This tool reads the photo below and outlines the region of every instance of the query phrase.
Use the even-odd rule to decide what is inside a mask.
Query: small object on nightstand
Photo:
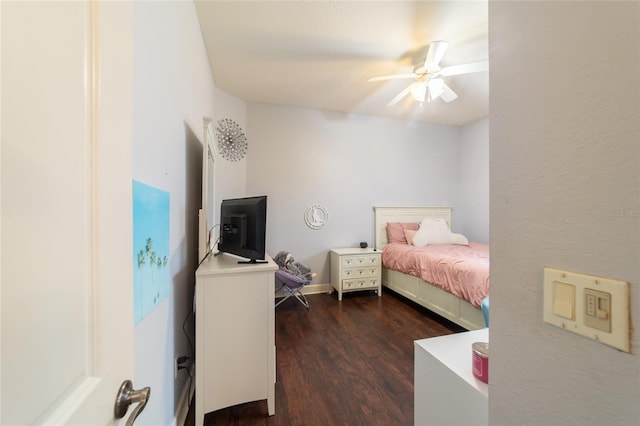
[[[361,242],[360,243],[360,248],[364,249],[368,247],[368,243],[365,241]]]

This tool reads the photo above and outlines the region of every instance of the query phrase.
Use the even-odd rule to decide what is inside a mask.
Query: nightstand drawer
[[[373,288],[377,288],[379,285],[379,278],[364,278],[362,279],[349,279],[343,280],[342,287],[344,291],[349,290]]]
[[[380,272],[380,267],[374,267],[350,268],[344,269],[343,276],[344,278],[349,279],[354,278],[375,277],[379,276]]]
[[[363,255],[349,256],[345,256],[341,258],[341,265],[343,268],[347,268],[359,266],[380,266],[380,255],[376,254],[377,255]]]

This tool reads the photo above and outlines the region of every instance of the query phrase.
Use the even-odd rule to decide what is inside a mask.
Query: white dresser
[[[196,270],[196,358],[195,425],[202,425],[205,413],[242,403],[266,399],[269,416],[275,414],[275,382],[276,376],[275,353],[275,316],[274,303],[275,281],[274,274],[278,267],[272,259],[268,258],[268,263],[245,265],[237,264],[238,258],[231,255],[223,254],[216,257],[211,257]]]
[[[376,290],[379,296],[382,296],[381,287],[381,252],[370,248],[363,249],[359,248],[341,248],[331,250],[331,282],[332,286],[338,293],[338,300],[342,301],[342,294],[346,292],[365,290]]]
[[[414,341],[414,417],[415,425],[421,426],[434,425],[468,425],[488,425],[488,385],[475,377],[472,372],[472,343],[477,342],[488,342],[489,336],[488,328],[478,330]]]

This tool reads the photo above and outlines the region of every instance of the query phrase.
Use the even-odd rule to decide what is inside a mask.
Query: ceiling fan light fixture
[[[369,78],[369,82],[397,79],[406,79],[413,78],[415,81],[407,86],[390,101],[386,106],[394,106],[408,95],[411,94],[414,99],[422,104],[425,101],[430,102],[435,99],[440,98],[443,102],[448,103],[456,100],[458,96],[440,77],[444,76],[446,77],[464,74],[487,71],[488,69],[488,60],[480,61],[449,66],[441,67],[440,62],[448,48],[448,42],[441,40],[437,40],[430,43],[424,63],[418,65],[414,68],[413,73],[397,74],[380,76]]]
[[[441,96],[444,91],[445,82],[441,79],[433,79],[428,82],[427,101],[429,102]]]
[[[415,100],[419,102],[423,102],[425,101],[425,97],[427,93],[427,89],[426,85],[419,83],[414,83],[411,89],[411,93]]]

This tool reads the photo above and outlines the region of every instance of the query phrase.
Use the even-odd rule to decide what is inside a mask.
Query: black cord
[[[181,366],[177,369],[180,370],[184,369],[186,370],[189,377],[188,396],[187,394],[188,401],[191,395],[191,389],[193,385],[193,377],[190,369],[185,366]]]
[[[185,364],[190,360],[195,363],[195,346],[186,329],[187,322],[192,315],[194,315],[194,310],[190,309],[185,318],[182,325],[182,329],[190,347],[192,356],[182,356],[177,359],[178,367],[178,371],[183,370],[187,370],[187,374],[189,375],[189,380],[188,397],[190,397],[191,391],[193,384],[193,377],[190,369]],[[219,235],[214,244],[209,247],[209,249],[201,261],[197,265],[196,269],[211,255],[213,248],[220,241],[221,237]],[[217,224],[210,228],[207,234],[209,235],[219,224]]]
[[[197,269],[211,254],[213,250],[213,247],[217,245],[221,238],[221,236],[218,236],[218,237],[215,241],[211,246],[204,257],[203,258],[198,264],[196,268]],[[219,224],[216,224],[211,228],[209,232],[210,232],[217,226],[219,226]],[[217,255],[217,253],[213,255]]]
[[[196,268],[196,269],[207,259],[210,254],[211,254],[212,250],[209,250],[203,258],[198,264]]]
[[[194,359],[195,357],[195,348],[193,343],[189,336],[189,335],[185,327],[186,327],[186,323],[190,316],[192,316],[194,313],[192,309],[190,309],[183,322],[182,328],[186,338],[188,342],[191,349],[191,353],[194,355],[189,359]]]
[[[189,377],[188,397],[190,397],[191,391],[193,384],[193,377],[191,371],[192,370],[183,364],[190,360],[195,361],[195,346],[188,333],[186,329],[186,325],[189,318],[194,315],[194,311],[192,308],[186,315],[182,325],[182,329],[185,336],[191,349],[192,357],[184,356],[178,358],[178,371],[182,370],[186,370]],[[197,265],[196,269],[210,256],[213,251],[213,247],[217,245],[221,238],[220,234],[215,241],[209,248],[209,249],[201,261]],[[209,234],[220,224],[216,224],[210,228],[208,234]],[[217,252],[214,256],[218,254]]]
[[[220,237],[217,237],[219,238],[215,241],[214,246],[218,244],[221,239],[221,235]],[[220,254],[220,251],[219,251],[215,253],[214,252],[214,256],[216,256]]]
[[[194,313],[191,308],[185,317],[182,325],[182,329],[190,347],[192,356],[182,356],[177,359],[178,367],[178,371],[182,370],[186,370],[189,377],[189,383],[187,399],[191,397],[191,389],[193,385],[193,377],[190,368],[185,364],[190,361],[195,362],[195,347],[193,342],[189,336],[189,334],[186,329],[186,324],[189,319]]]

